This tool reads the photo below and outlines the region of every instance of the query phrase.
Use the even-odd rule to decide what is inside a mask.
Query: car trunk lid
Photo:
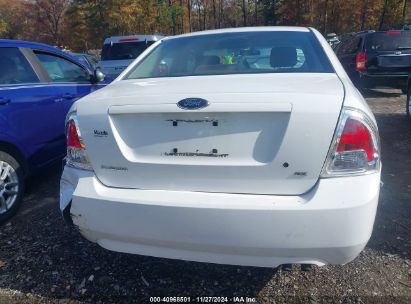
[[[289,74],[234,75],[183,77],[119,81],[79,103],[78,108],[80,126],[93,167],[98,178],[104,184],[112,187],[190,191],[297,195],[306,192],[317,182],[331,142],[343,102],[344,92],[342,83],[335,74]],[[184,98],[201,98],[208,101],[209,106],[196,110],[181,109],[176,104]]]

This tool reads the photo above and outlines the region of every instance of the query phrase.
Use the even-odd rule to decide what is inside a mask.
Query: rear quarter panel
[[[338,58],[335,53],[322,35],[315,29],[311,29],[317,38],[320,42],[325,52],[334,68],[337,75],[340,79],[343,84],[344,88],[344,98],[343,107],[352,107],[360,110],[366,113],[374,122],[376,124],[375,118],[370,108],[360,92],[358,90],[352,82]]]

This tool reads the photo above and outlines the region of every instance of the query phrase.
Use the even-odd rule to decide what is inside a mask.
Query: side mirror
[[[96,83],[104,81],[105,78],[105,74],[98,68],[96,68],[94,72],[94,80]]]

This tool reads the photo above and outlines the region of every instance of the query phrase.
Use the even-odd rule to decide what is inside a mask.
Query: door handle
[[[63,94],[62,97],[64,99],[70,99],[68,100],[73,99],[75,98],[75,95],[67,93],[65,94]]]
[[[10,103],[12,101],[10,99],[0,98],[0,105],[6,105]]]

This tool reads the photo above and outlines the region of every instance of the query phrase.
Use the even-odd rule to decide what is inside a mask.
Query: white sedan
[[[207,31],[165,38],[151,46],[110,85],[83,98],[74,105],[67,117],[67,160],[61,180],[60,207],[64,217],[78,227],[83,236],[109,250],[167,258],[216,263],[270,267],[292,263],[321,265],[346,263],[354,259],[363,249],[371,236],[379,197],[381,164],[379,137],[375,118],[361,95],[355,88],[325,39],[315,29],[294,27],[258,27]]]

